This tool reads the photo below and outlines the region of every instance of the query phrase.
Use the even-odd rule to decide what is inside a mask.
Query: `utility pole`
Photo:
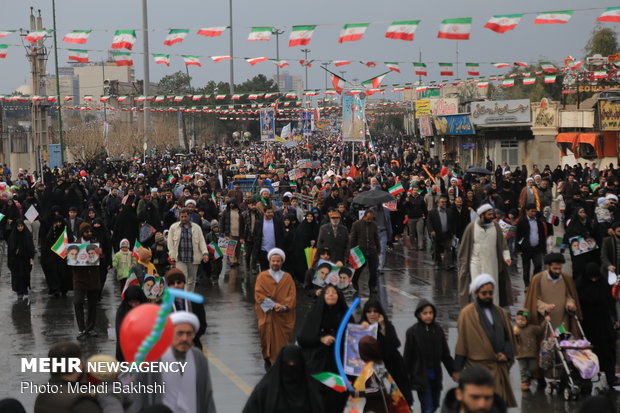
[[[147,0],[142,0],[142,21],[143,43],[143,64],[144,68],[143,85],[143,93],[146,97],[143,107],[144,135],[144,143],[146,147],[150,147],[150,107],[149,109],[150,103],[148,97],[150,90],[149,54],[148,33],[148,19]]]
[[[190,143],[190,148],[188,148],[188,152],[193,148],[196,146],[196,117],[195,113],[192,113],[192,139]],[[193,94],[193,92],[191,84],[191,78],[189,72],[189,66],[185,64],[186,70],[186,72],[188,80],[188,92],[189,94]]]
[[[284,33],[284,30],[274,29],[272,29],[272,34],[276,36],[276,59],[278,60],[278,64],[276,65],[277,75],[276,73],[278,91],[280,91],[279,84],[280,79],[279,50],[279,36]]]
[[[306,48],[305,49],[301,49],[301,52],[303,52],[305,57],[304,56],[305,75],[305,83],[304,87],[305,89],[309,89],[308,84],[308,54],[311,50]]]
[[[60,150],[60,159],[61,167],[64,163],[64,145],[63,132],[62,109],[62,102],[60,94],[60,86],[58,58],[57,37],[56,17],[56,13],[55,0],[52,0],[53,25],[54,47],[55,66],[56,78],[56,93],[57,107],[58,131]]]
[[[235,93],[234,76],[234,62],[233,39],[233,6],[232,1],[234,0],[229,0],[229,47],[231,59],[230,60],[230,74],[229,87],[231,95]]]

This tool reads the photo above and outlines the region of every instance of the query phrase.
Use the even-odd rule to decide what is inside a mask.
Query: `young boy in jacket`
[[[519,309],[515,318],[516,324],[513,329],[516,345],[516,358],[519,364],[521,380],[521,391],[530,391],[530,380],[536,376],[538,369],[538,355],[540,351],[540,344],[542,339],[543,327],[529,323],[529,312],[525,309]]]

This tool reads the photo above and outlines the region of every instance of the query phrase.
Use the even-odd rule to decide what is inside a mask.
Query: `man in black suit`
[[[317,245],[318,251],[325,247],[330,249],[330,259],[338,266],[345,265],[348,253],[347,246],[349,236],[349,232],[346,226],[341,223],[341,213],[336,209],[332,209],[328,211],[329,222],[321,226],[317,241]]]
[[[267,254],[272,248],[284,248],[284,224],[279,218],[275,216],[275,208],[270,202],[265,208],[263,217],[256,224],[255,231],[253,237],[254,242],[253,255],[258,258],[261,272],[269,269],[269,264]]]
[[[68,212],[68,217],[65,221],[67,227],[67,231],[68,239],[70,243],[78,241],[79,235],[79,228],[83,220],[78,217],[78,211],[77,207],[71,206]]]
[[[439,199],[437,207],[430,211],[428,216],[427,223],[428,230],[434,246],[434,258],[437,265],[441,267],[443,262],[443,268],[448,269],[453,268],[452,251],[451,253],[454,226],[450,223],[450,215],[447,210],[448,198],[442,194]]]
[[[449,224],[453,226],[451,226],[452,231],[455,237],[459,239],[462,238],[463,233],[468,224],[471,222],[471,217],[470,210],[464,204],[463,198],[459,196],[455,198],[453,205],[448,208],[449,218]]]
[[[523,275],[525,286],[528,287],[530,282],[530,270],[532,262],[534,267],[533,274],[536,274],[542,271],[542,262],[544,254],[546,254],[546,239],[545,228],[543,224],[537,216],[536,204],[527,204],[525,210],[525,215],[520,218],[517,224],[516,239],[517,250],[522,253]]]

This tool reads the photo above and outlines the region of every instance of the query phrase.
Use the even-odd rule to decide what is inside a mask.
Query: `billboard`
[[[469,114],[459,114],[455,115],[448,115],[436,116],[434,120],[436,130],[438,135],[471,135],[475,133],[471,118]]]
[[[263,108],[260,112],[260,123],[261,141],[271,141],[275,140],[275,108]]]
[[[601,130],[608,131],[616,131],[620,130],[620,101],[599,101],[599,114],[600,124]]]
[[[480,101],[471,103],[471,114],[474,124],[487,126],[507,124],[529,124],[531,121],[530,99],[520,99],[518,100],[494,101]]]
[[[365,141],[365,94],[351,94],[343,93],[342,124],[342,136],[344,141],[363,142]]]

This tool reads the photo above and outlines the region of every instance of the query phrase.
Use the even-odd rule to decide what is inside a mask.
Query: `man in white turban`
[[[480,274],[471,281],[467,288],[474,300],[460,311],[457,324],[458,334],[455,352],[455,362],[454,369],[458,372],[469,366],[478,366],[486,369],[492,374],[495,384],[495,393],[503,399],[508,407],[517,407],[510,380],[510,369],[514,361],[514,340],[513,331],[508,317],[502,308],[493,304],[493,299],[496,289],[496,280],[489,274]]]
[[[136,375],[135,381],[147,385],[156,383],[160,385],[165,384],[165,392],[143,392],[136,396],[131,406],[131,412],[140,412],[142,408],[156,404],[163,404],[176,413],[216,413],[208,361],[201,351],[193,346],[193,339],[200,325],[198,318],[194,313],[186,311],[176,311],[169,315],[174,327],[174,332],[171,345],[159,360],[165,363],[177,362],[185,364],[181,372],[171,371],[140,373]]]
[[[490,274],[494,279],[497,290],[493,298],[493,303],[504,307],[511,305],[513,301],[508,267],[512,262],[507,245],[500,227],[494,220],[495,216],[493,207],[489,204],[483,204],[477,210],[478,219],[468,225],[464,231],[458,250],[459,270],[458,282],[459,286],[459,300],[462,308],[472,300],[468,291],[472,278],[472,274]]]
[[[268,370],[275,361],[281,348],[292,341],[292,337],[295,324],[296,294],[296,286],[292,276],[281,269],[286,257],[284,251],[278,248],[273,248],[268,253],[269,269],[258,274],[255,285],[255,310],[257,318],[261,349],[265,364],[265,369]]]

